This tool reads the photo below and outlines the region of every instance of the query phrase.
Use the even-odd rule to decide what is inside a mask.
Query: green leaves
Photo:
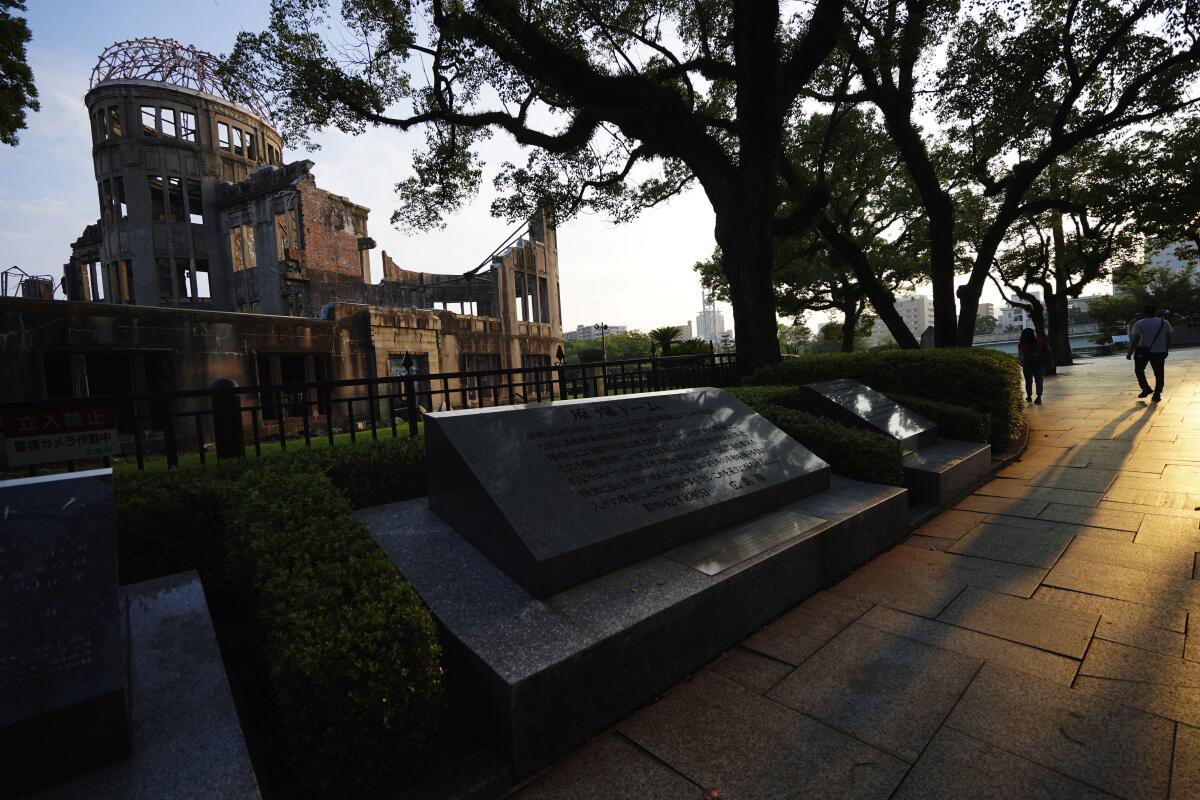
[[[18,142],[17,131],[26,128],[26,111],[39,111],[38,95],[32,71],[28,66],[26,44],[30,41],[31,32],[25,19],[13,15],[10,11],[25,11],[24,0],[0,0],[0,143],[16,146]]]

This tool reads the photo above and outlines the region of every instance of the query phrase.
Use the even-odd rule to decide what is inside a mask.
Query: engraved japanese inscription
[[[828,465],[728,393],[713,388],[592,399],[510,409],[484,409],[426,415],[430,506],[534,594],[547,594],[828,487]]]
[[[128,748],[126,681],[118,590],[111,469],[0,482],[0,765],[10,786],[23,790],[121,756]]]

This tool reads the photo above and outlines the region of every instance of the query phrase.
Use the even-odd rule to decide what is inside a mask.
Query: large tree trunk
[[[849,353],[854,351],[855,335],[855,330],[857,326],[860,314],[857,302],[841,309],[844,316],[842,328],[842,334],[841,351]]]
[[[1068,299],[1065,294],[1049,294],[1046,299],[1047,337],[1054,356],[1055,365],[1069,365],[1073,363],[1073,355],[1070,343],[1069,332],[1069,312]]]
[[[778,0],[735,0],[733,32],[737,86],[735,101],[738,124],[738,163],[729,187],[706,187],[716,215],[715,237],[722,250],[736,330],[739,369],[744,375],[780,359],[773,278],[774,262],[773,220],[778,205],[774,190],[778,178],[783,130],[783,109],[778,36],[779,14]]]
[[[861,248],[828,219],[819,218],[817,227],[821,234],[843,260],[850,265],[867,298],[899,346],[906,349],[919,349],[920,343],[895,308],[895,299],[893,294],[878,278]]]
[[[773,256],[774,242],[770,227],[773,213],[759,213],[756,226],[743,213],[737,214],[735,219],[727,221],[718,216],[716,228],[716,239],[722,250],[723,269],[727,277],[736,333],[739,370],[744,374],[780,360],[773,278]]]

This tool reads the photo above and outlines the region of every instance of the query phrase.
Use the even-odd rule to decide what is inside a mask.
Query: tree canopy
[[[31,40],[31,33],[26,20],[11,13],[25,11],[24,0],[0,0],[0,142],[12,146],[18,145],[17,131],[26,128],[26,112],[40,110],[38,95],[32,71],[28,65],[26,45]]]
[[[660,0],[492,0],[377,3],[372,0],[345,0],[335,16],[327,0],[274,0],[267,30],[241,34],[226,64],[227,72],[265,90],[288,134],[295,137],[329,125],[354,133],[369,125],[425,129],[426,145],[413,159],[414,175],[398,184],[401,200],[395,220],[421,228],[434,226],[476,194],[484,172],[476,145],[491,133],[503,132],[530,149],[525,164],[502,164],[495,182],[502,195],[493,210],[510,218],[526,216],[534,206],[552,206],[560,222],[582,210],[602,211],[622,220],[672,196],[694,181],[702,187],[715,210],[715,237],[727,254],[724,262],[744,370],[779,358],[770,277],[776,182],[780,177],[786,118],[834,46],[843,23],[842,0],[820,0],[783,11],[778,0],[664,2]]]

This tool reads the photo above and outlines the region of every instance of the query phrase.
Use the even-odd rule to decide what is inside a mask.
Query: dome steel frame
[[[211,95],[235,105],[244,106],[269,124],[271,119],[264,96],[252,87],[239,86],[236,100],[219,73],[220,59],[213,54],[171,39],[144,37],[114,43],[103,50],[92,72],[89,89],[109,81],[140,80],[160,82]]]

